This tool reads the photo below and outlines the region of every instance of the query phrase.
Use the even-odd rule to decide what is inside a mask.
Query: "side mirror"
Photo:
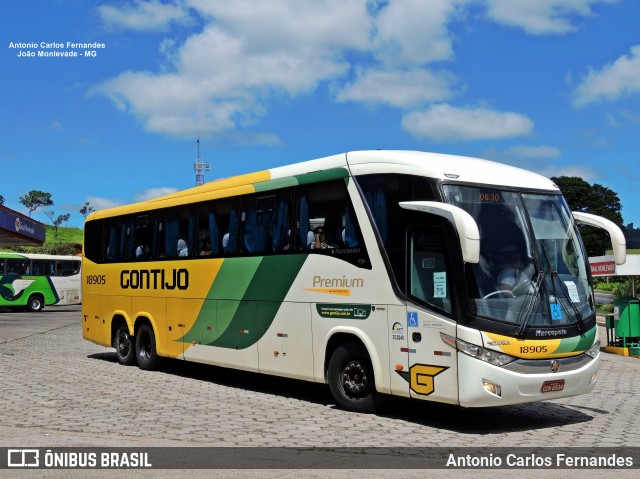
[[[617,265],[623,265],[626,261],[626,241],[622,231],[615,223],[605,218],[596,215],[580,212],[571,212],[576,222],[596,227],[607,231],[611,239],[614,259]]]
[[[480,236],[477,224],[471,215],[459,207],[444,203],[429,201],[414,201],[410,202],[400,202],[399,206],[404,209],[417,211],[432,214],[446,218],[453,226],[458,234],[462,253],[463,261],[469,263],[479,263],[480,249]]]

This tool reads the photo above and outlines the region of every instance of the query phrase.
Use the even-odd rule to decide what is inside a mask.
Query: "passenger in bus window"
[[[314,229],[314,236],[313,243],[309,244],[311,249],[327,249],[336,247],[327,242],[326,234],[323,227],[319,226]]]
[[[207,239],[205,239],[203,245],[202,249],[199,254],[201,256],[208,256],[212,254],[212,249],[210,241]]]
[[[229,252],[228,249],[229,238],[230,234],[228,232],[224,234],[222,240],[222,245],[224,253],[226,254]]]
[[[179,239],[177,244],[177,248],[178,256],[181,257],[187,257],[189,254],[187,244],[185,240],[181,239]]]
[[[148,246],[146,245],[138,245],[136,249],[135,254],[136,260],[142,260],[146,259],[150,257],[150,250]]]

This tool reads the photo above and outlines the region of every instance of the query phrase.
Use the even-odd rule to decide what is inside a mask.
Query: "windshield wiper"
[[[522,320],[514,333],[516,337],[523,337],[525,333],[531,318],[536,310],[540,297],[539,291],[545,275],[545,273],[541,271],[537,275],[535,283],[533,283],[534,287],[534,293],[528,300],[526,305],[521,314]]]

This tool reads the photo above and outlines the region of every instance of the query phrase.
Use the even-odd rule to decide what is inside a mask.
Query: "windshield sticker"
[[[561,305],[556,303],[557,304],[550,304],[551,318],[555,321],[562,320],[563,318],[562,308]]]
[[[570,298],[573,303],[580,303],[580,300],[576,284],[574,282],[570,281],[564,281],[565,286],[566,285],[569,295]]]
[[[433,272],[434,294],[434,298],[447,298],[446,283],[446,272]]]

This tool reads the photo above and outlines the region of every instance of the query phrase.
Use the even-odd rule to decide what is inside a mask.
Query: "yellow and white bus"
[[[557,186],[545,177],[513,167],[473,158],[407,151],[361,151],[338,155],[221,180],[145,202],[91,213],[85,224],[83,278],[83,334],[86,339],[115,349],[121,364],[156,369],[162,356],[328,384],[338,406],[351,411],[372,412],[386,394],[457,404],[467,407],[504,405],[584,394],[594,388],[599,364],[599,346],[589,266],[575,221],[608,229],[618,263],[625,262],[625,241],[619,228],[605,219],[569,210]]]

